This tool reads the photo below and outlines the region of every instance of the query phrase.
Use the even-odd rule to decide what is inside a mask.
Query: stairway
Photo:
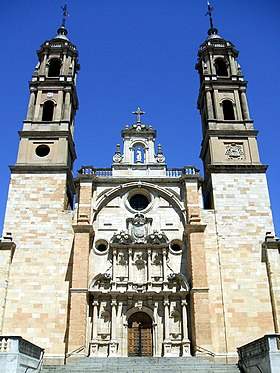
[[[236,364],[229,365],[210,362],[196,357],[182,358],[147,358],[141,357],[139,358],[84,358],[68,364],[64,366],[43,366],[41,373],[88,373],[92,372],[101,373],[152,373],[156,372],[161,373],[223,373],[238,373],[240,372]]]

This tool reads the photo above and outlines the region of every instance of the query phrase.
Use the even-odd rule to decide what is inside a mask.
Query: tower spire
[[[66,19],[69,15],[67,7],[67,4],[66,4],[62,7],[61,8],[63,12],[62,15],[62,27],[66,28],[65,27],[66,23]]]
[[[210,28],[208,31],[209,36],[210,35],[217,34],[218,32],[217,28],[214,27],[213,18],[213,14],[214,8],[211,4],[210,1],[207,1],[207,11],[206,16],[209,16]]]
[[[61,6],[62,14],[62,19],[61,26],[59,27],[57,31],[57,36],[55,37],[60,38],[67,39],[67,36],[68,32],[66,28],[66,19],[69,15],[68,8],[66,3],[62,8]]]

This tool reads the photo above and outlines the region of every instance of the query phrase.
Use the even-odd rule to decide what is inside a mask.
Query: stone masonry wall
[[[70,279],[71,251],[73,238],[72,225],[72,211],[64,211],[65,197],[66,174],[12,174],[10,184],[4,228],[4,232],[11,232],[16,246],[15,252],[11,267],[4,320],[4,335],[18,335],[46,349],[46,355],[63,356],[65,348],[69,283]]]
[[[210,291],[209,295],[212,320],[213,336],[215,352],[228,351],[229,354],[236,354],[236,348],[253,340],[273,331],[273,324],[268,282],[265,265],[261,260],[261,245],[264,240],[267,231],[273,231],[273,225],[267,183],[265,174],[212,174],[213,191],[215,211],[204,211],[203,216],[207,227],[205,236],[206,240],[205,246],[207,262],[207,268]]]

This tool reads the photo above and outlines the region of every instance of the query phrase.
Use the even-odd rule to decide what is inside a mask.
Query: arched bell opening
[[[43,104],[42,119],[42,121],[51,121],[53,120],[54,112],[54,108],[55,106],[53,101],[49,100]]]
[[[48,77],[58,77],[60,75],[61,67],[61,60],[57,58],[52,58],[49,62]]]
[[[151,317],[147,313],[143,312],[136,312],[129,317],[128,322],[128,357],[149,357],[153,356],[153,323]]]
[[[235,117],[233,103],[229,100],[224,100],[222,103],[223,112],[224,120],[235,120]]]
[[[221,77],[228,77],[228,70],[226,61],[222,58],[216,58],[214,65],[215,63],[216,74]]]

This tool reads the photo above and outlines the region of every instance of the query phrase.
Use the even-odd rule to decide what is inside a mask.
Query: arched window
[[[54,102],[52,101],[46,101],[43,106],[43,107],[42,121],[51,121],[53,120],[54,108]]]
[[[61,61],[59,59],[55,58],[54,58],[50,60],[49,63],[48,77],[58,77],[60,75],[61,65]]]
[[[217,58],[215,61],[215,65],[216,73],[217,75],[223,77],[228,76],[227,64],[223,58]]]
[[[229,100],[224,100],[222,103],[223,110],[224,120],[235,120],[234,110],[232,102]]]

